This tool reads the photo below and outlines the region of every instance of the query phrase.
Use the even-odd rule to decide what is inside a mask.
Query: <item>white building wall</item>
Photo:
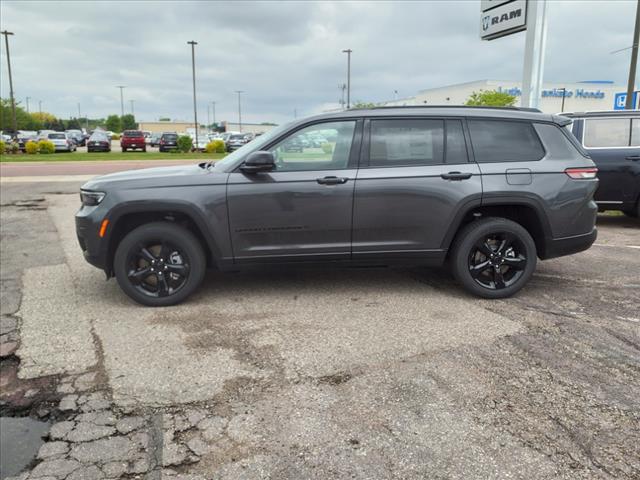
[[[579,111],[613,110],[615,93],[626,91],[626,86],[606,83],[594,83],[580,82],[578,83],[544,83],[539,109],[547,113],[557,113],[561,112],[562,94],[561,88],[566,88],[564,112]],[[516,106],[520,106],[521,94],[521,82],[497,80],[483,80],[429,89],[421,91],[414,97],[385,102],[385,105],[463,105],[473,92],[492,90],[504,91],[517,97]]]

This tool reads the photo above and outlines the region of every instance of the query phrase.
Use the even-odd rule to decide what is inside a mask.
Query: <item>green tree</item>
[[[42,123],[32,114],[27,113],[18,103],[16,106],[16,121],[18,130],[37,130],[42,129]],[[0,130],[5,131],[13,131],[13,118],[12,114],[11,103],[9,99],[0,99]]]
[[[135,130],[137,127],[137,122],[136,124],[135,118],[133,114],[127,114],[121,117],[121,126],[122,130]]]
[[[504,92],[499,92],[494,90],[482,91],[478,92],[472,92],[465,104],[469,106],[513,106],[516,101],[516,97]]]
[[[76,118],[71,118],[67,123],[67,129],[80,129],[82,128],[78,119]]]
[[[106,120],[105,122],[105,126],[108,131],[111,131],[116,133],[120,133],[121,131],[121,120],[120,116],[116,115],[109,115]]]
[[[351,105],[351,108],[356,108],[361,109],[372,108],[378,106],[374,103],[372,102],[368,102],[358,101]]]

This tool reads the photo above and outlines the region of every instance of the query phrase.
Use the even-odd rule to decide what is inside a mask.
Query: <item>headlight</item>
[[[105,196],[104,192],[87,191],[81,190],[80,195],[81,201],[83,205],[88,206],[95,206],[101,203]]]

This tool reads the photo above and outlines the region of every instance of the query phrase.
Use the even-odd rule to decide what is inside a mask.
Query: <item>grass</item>
[[[4,154],[0,155],[0,163],[27,162],[48,162],[52,163],[56,162],[79,161],[107,161],[130,160],[138,161],[143,160],[192,160],[195,162],[199,160],[207,161],[212,160],[218,160],[225,157],[226,153],[206,153],[200,152],[196,153],[142,152],[95,152],[91,153],[81,152],[73,152],[71,153],[58,153],[46,155],[38,154],[33,155],[23,154]]]

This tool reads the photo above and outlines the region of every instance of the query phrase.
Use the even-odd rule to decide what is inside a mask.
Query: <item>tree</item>
[[[35,117],[27,112],[16,103],[16,122],[18,130],[37,130],[42,129],[42,123]],[[12,114],[11,103],[9,99],[0,99],[0,130],[7,132],[13,130],[13,118]]]
[[[78,119],[76,118],[71,118],[67,123],[67,129],[71,129],[78,130],[82,128]]]
[[[137,122],[136,124],[135,118],[133,114],[127,114],[121,117],[121,126],[122,130],[135,130],[137,127]]]
[[[499,92],[494,90],[484,91],[473,92],[467,100],[465,105],[472,106],[513,106],[516,101],[516,97],[504,92]]]
[[[120,116],[116,115],[109,115],[106,120],[105,122],[105,126],[108,131],[111,131],[116,133],[120,133],[121,131],[121,120]]]
[[[371,102],[367,102],[357,101],[351,105],[351,108],[363,109],[368,108],[372,108],[377,106],[375,103]]]

